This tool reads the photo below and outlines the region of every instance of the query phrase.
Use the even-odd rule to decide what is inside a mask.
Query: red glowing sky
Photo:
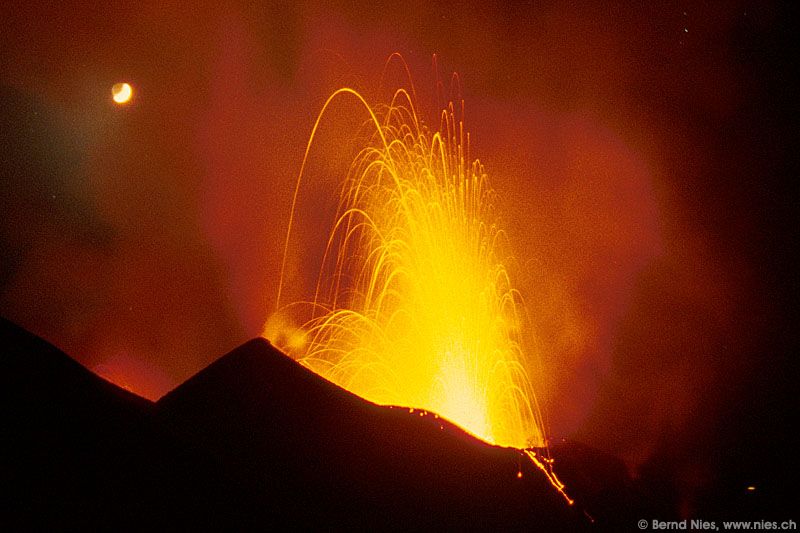
[[[723,5],[547,2],[526,9],[476,2],[468,5],[402,2],[378,8],[280,2],[256,7],[246,2],[209,3],[186,9],[175,3],[81,2],[45,6],[8,2],[3,5],[2,85],[39,100],[55,126],[79,137],[80,168],[58,183],[42,176],[41,198],[9,197],[2,228],[3,244],[20,258],[0,289],[0,312],[51,341],[88,366],[153,398],[257,333],[274,304],[281,247],[294,182],[310,128],[325,97],[340,85],[354,86],[376,102],[387,93],[380,76],[387,56],[397,51],[409,62],[424,111],[435,117],[434,53],[443,79],[458,71],[474,156],[481,158],[501,196],[521,269],[519,280],[545,359],[543,376],[534,369],[553,435],[578,434],[590,442],[637,460],[670,432],[714,417],[723,393],[705,394],[708,410],[694,415],[705,383],[716,378],[737,389],[753,364],[746,350],[762,333],[766,317],[739,328],[741,316],[776,313],[762,293],[771,287],[759,275],[760,242],[772,196],[747,180],[762,158],[756,136],[770,127],[753,119],[753,100],[762,97],[758,61],[748,63],[746,44],[768,35],[780,16],[770,5]],[[341,127],[331,124],[315,158],[321,170],[341,169]],[[135,85],[136,99],[125,109],[111,105],[109,87],[122,79]],[[310,214],[299,230],[312,250],[326,217]],[[319,207],[332,186],[322,180],[309,189],[308,205]],[[315,273],[297,258],[295,284]],[[723,354],[736,362],[731,369],[717,361]],[[386,84],[402,78],[389,72]]]

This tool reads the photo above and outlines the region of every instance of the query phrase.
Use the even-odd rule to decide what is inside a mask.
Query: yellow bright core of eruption
[[[113,99],[115,103],[120,104],[124,104],[128,103],[131,99],[133,94],[133,90],[130,84],[123,82],[114,84],[111,89]]]
[[[495,193],[480,162],[469,160],[469,137],[462,122],[463,110],[451,104],[441,113],[438,131],[432,131],[420,121],[408,91],[397,90],[389,105],[373,109],[358,92],[345,87],[331,95],[317,118],[298,179],[285,243],[284,266],[289,249],[295,209],[306,162],[320,121],[336,98],[353,97],[366,109],[371,134],[352,163],[342,184],[337,215],[330,232],[313,299],[280,308],[283,272],[278,293],[279,311],[266,323],[264,335],[316,373],[374,403],[421,408],[437,413],[490,443],[521,448],[544,445],[541,419],[525,369],[522,345],[522,301],[506,269],[509,255],[505,235],[498,222]],[[287,328],[286,314],[306,313],[300,329]]]

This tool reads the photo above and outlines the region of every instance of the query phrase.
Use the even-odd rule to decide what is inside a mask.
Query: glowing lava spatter
[[[310,369],[350,391],[378,404],[411,406],[436,412],[490,443],[521,448],[544,445],[544,433],[533,392],[523,364],[521,298],[509,277],[507,244],[495,211],[496,195],[480,162],[470,160],[468,135],[463,128],[463,106],[450,105],[441,113],[439,128],[432,132],[419,118],[409,91],[398,89],[387,107],[373,109],[355,89],[341,88],[328,98],[312,130],[296,186],[284,251],[284,266],[289,252],[296,205],[306,163],[319,123],[337,99],[349,97],[362,103],[374,133],[355,159],[343,182],[337,211],[319,272],[316,294],[305,304],[292,304],[292,310],[306,309],[305,324],[293,332],[280,325],[283,269],[278,294],[279,311],[265,327],[265,335]]]

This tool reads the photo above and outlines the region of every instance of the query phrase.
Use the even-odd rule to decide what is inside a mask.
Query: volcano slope
[[[525,525],[546,530],[577,527],[582,521],[544,476],[516,450],[487,445],[431,413],[416,410],[376,406],[328,382],[282,354],[263,339],[253,340],[233,351],[161,399],[156,405],[158,419],[186,441],[207,450],[238,479],[243,490],[235,496],[243,514],[258,524],[275,520],[300,526],[326,524],[344,527],[375,526],[406,528],[450,527],[489,528]]]
[[[47,530],[159,529],[198,525],[205,522],[195,518],[218,498],[211,493],[220,485],[207,459],[182,446],[156,423],[152,403],[98,377],[47,342],[0,318],[0,446],[3,450],[0,461],[5,497],[0,506],[0,531]]]
[[[247,529],[278,525],[298,527],[406,529],[450,528],[564,531],[585,529],[588,523],[578,504],[570,506],[536,467],[516,450],[487,445],[430,412],[373,405],[310,372],[262,339],[253,340],[230,352],[154,404],[104,381],[43,340],[2,319],[0,323],[0,375],[3,398],[2,469],[11,497],[4,502],[0,522],[4,529]]]

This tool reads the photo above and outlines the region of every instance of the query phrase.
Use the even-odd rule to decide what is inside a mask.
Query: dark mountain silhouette
[[[255,525],[276,521],[301,527],[325,524],[342,527],[422,528],[443,527],[492,529],[524,526],[545,531],[569,529],[580,524],[582,519],[550,485],[544,476],[517,451],[487,445],[433,415],[407,409],[376,406],[330,383],[290,359],[260,338],[234,350],[157,402],[157,416],[189,442],[208,450],[236,474],[244,489],[240,502]],[[524,477],[516,477],[521,468]]]
[[[588,524],[578,505],[571,506],[551,487],[545,476],[516,450],[487,445],[431,413],[373,405],[315,375],[261,339],[250,341],[223,357],[154,404],[101,379],[41,339],[0,318],[0,386],[3,396],[2,473],[11,498],[4,502],[0,522],[3,530],[197,530],[262,529],[273,524],[300,528],[337,528],[419,529],[439,528],[562,531],[582,529]]]
[[[181,447],[154,423],[154,404],[100,378],[45,341],[0,318],[0,390],[2,410],[0,416],[2,457],[0,469],[7,498],[0,507],[0,530],[34,530],[162,529],[197,523],[191,517],[213,501],[209,487],[216,486],[214,474],[197,454]]]

